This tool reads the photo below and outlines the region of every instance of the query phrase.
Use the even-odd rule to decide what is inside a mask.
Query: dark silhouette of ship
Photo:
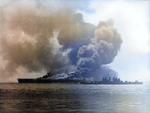
[[[21,83],[73,83],[88,84],[143,84],[143,82],[136,81],[134,82],[127,81],[123,82],[122,80],[119,79],[121,78],[113,77],[112,81],[110,77],[106,78],[108,77],[104,77],[103,76],[102,81],[92,81],[92,82],[82,78],[80,75],[81,74],[75,73],[68,74],[68,76],[66,77],[61,76],[63,75],[57,76],[57,77],[52,74],[52,72],[50,72],[48,73],[42,77],[30,79],[31,78],[18,78],[18,82]]]
[[[113,77],[112,81],[110,77],[109,78],[105,77],[103,77],[102,81],[93,81],[93,82],[85,80],[79,83],[82,84],[143,84],[143,82],[135,81],[136,82],[125,81],[125,82],[121,80],[119,79],[121,78]]]
[[[18,82],[21,83],[79,83],[83,80],[81,76],[77,75],[76,73],[72,73],[68,75],[69,76],[65,78],[63,77],[64,78],[58,77],[58,78],[53,75],[52,72],[50,72],[48,73],[42,77],[30,79],[31,78],[18,78]]]

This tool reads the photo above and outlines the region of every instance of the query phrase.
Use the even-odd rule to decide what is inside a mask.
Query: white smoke
[[[80,71],[84,73],[90,72],[87,76],[91,76],[94,70],[97,77],[101,71],[103,65],[111,63],[114,59],[120,47],[122,41],[118,32],[113,26],[113,21],[105,22],[100,22],[97,28],[93,25],[89,23],[84,22],[82,13],[75,13],[73,9],[75,4],[71,5],[62,4],[60,8],[60,4],[53,6],[47,7],[47,5],[40,1],[33,1],[31,2],[22,0],[20,1],[9,1],[2,5],[0,5],[1,8],[0,13],[0,26],[0,62],[2,66],[0,66],[0,74],[1,78],[6,79],[10,77],[16,76],[20,76],[21,72],[24,73],[37,73],[43,71],[43,70],[47,72],[51,71],[55,74],[62,73],[67,73],[71,70],[76,70]]]

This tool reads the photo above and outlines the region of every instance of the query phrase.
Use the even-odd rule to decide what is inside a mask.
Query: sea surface
[[[26,84],[13,83],[9,84],[0,84],[0,113],[150,113],[150,84],[145,83],[142,85],[95,85],[73,84]]]

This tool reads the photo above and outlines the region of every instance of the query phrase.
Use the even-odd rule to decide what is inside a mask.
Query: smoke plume
[[[97,29],[95,31],[95,35],[92,39],[91,37],[91,43],[87,45],[83,45],[79,50],[78,53],[77,57],[78,55],[79,60],[77,64],[79,72],[81,72],[81,75],[87,77],[95,76],[96,79],[111,73],[114,71],[104,68],[105,65],[111,63],[114,59],[118,52],[118,51],[120,48],[122,41],[120,37],[120,36],[115,28],[114,29],[111,22],[110,24],[110,20],[107,22],[100,22]],[[106,71],[107,73],[107,74],[105,73]]]
[[[43,71],[47,72],[51,71],[56,74],[59,73],[67,73],[71,70],[80,71],[82,76],[92,76],[94,71],[95,76],[100,74],[104,69],[102,67],[103,65],[111,63],[114,59],[119,49],[122,42],[120,36],[117,31],[113,26],[112,19],[107,22],[100,22],[97,27],[89,23],[84,22],[82,13],[75,13],[73,6],[68,5],[68,6],[62,4],[61,7],[53,4],[49,6],[39,1],[34,1],[30,2],[21,0],[23,1],[10,1],[0,6],[1,7],[0,16],[0,64],[1,62],[0,70],[0,74],[1,78],[6,79],[10,77],[15,76],[19,77],[20,71],[24,70],[29,73],[39,72],[45,70]]]

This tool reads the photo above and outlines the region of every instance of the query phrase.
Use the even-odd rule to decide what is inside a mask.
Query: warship
[[[21,83],[79,83],[83,80],[81,76],[80,76],[75,73],[67,74],[69,75],[67,77],[62,76],[64,75],[59,76],[61,75],[55,76],[51,73],[53,72],[50,72],[48,73],[42,77],[36,78],[31,79],[33,78],[18,78],[18,82]]]
[[[82,84],[143,84],[143,82],[141,81],[136,81],[135,82],[125,81],[125,82],[121,80],[119,79],[121,78],[113,77],[112,81],[110,77],[109,78],[105,77],[104,78],[103,76],[102,81],[91,81],[93,82],[85,80],[79,83]]]
[[[52,74],[52,72],[50,72],[48,73],[42,77],[36,78],[18,78],[18,82],[21,83],[68,83],[83,84],[143,84],[143,82],[135,81],[136,82],[125,81],[125,82],[116,77],[113,77],[112,81],[111,78],[112,77],[103,77],[101,81],[92,81],[86,80],[86,79],[81,77],[79,73],[75,72],[77,73],[72,72],[74,73],[67,74],[66,78],[62,73],[61,75],[57,75],[57,76]]]

